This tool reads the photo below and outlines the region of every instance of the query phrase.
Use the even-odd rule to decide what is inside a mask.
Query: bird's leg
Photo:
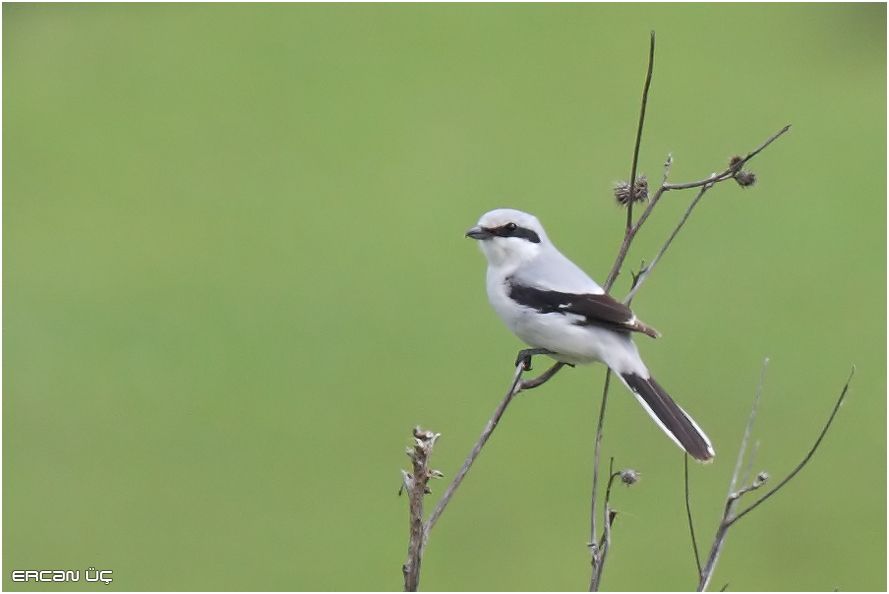
[[[515,367],[522,363],[524,371],[530,371],[532,368],[531,364],[533,355],[550,355],[555,353],[545,348],[532,348],[528,349],[524,349],[519,352],[515,361]]]

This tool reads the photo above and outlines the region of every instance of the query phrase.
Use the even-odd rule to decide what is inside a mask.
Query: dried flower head
[[[739,171],[743,164],[744,160],[741,156],[735,155],[730,160],[729,165],[729,169],[733,171]]]
[[[648,199],[648,183],[646,175],[641,175],[636,178],[635,187],[632,194],[632,200],[635,202],[640,202]],[[614,189],[614,196],[619,205],[626,206],[631,200],[630,184],[624,180],[615,184]]]
[[[620,472],[620,478],[622,482],[626,485],[632,485],[639,481],[641,474],[633,469],[625,469]]]
[[[418,439],[425,440],[431,438],[431,432],[424,430],[419,426],[415,426],[412,432],[414,437]]]
[[[742,187],[749,187],[754,185],[756,181],[756,174],[750,171],[741,170],[734,175],[735,181]]]

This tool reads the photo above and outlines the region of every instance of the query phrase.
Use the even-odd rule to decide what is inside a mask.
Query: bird
[[[506,326],[520,339],[532,348],[521,351],[516,364],[523,360],[528,370],[531,355],[544,354],[564,364],[583,365],[599,362],[611,369],[668,437],[696,460],[706,462],[714,460],[715,451],[709,438],[688,413],[679,406],[651,374],[642,359],[632,337],[635,333],[657,338],[659,333],[636,316],[629,307],[609,295],[579,267],[557,249],[536,217],[520,210],[501,208],[484,213],[475,225],[465,235],[477,241],[487,260],[486,285],[489,302]]]

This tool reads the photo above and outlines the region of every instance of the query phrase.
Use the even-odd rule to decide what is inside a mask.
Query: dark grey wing
[[[659,335],[657,331],[638,320],[628,307],[606,294],[578,294],[544,289],[521,284],[510,278],[508,282],[510,298],[520,304],[543,313],[553,313],[572,314],[583,317],[579,324],[601,326],[624,332],[640,332],[657,339]]]

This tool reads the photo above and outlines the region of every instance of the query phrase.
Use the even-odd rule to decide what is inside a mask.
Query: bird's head
[[[486,213],[479,219],[478,224],[467,231],[466,236],[479,241],[480,247],[492,266],[516,266],[537,256],[548,243],[548,239],[542,226],[536,217],[524,212],[512,209],[496,209]]]

